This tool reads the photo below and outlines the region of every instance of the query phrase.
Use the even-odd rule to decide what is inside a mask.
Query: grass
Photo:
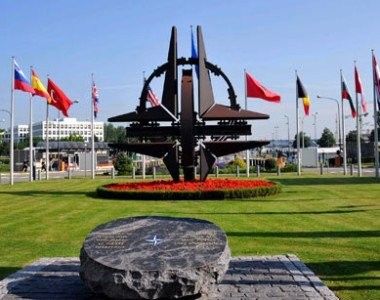
[[[233,255],[262,255],[294,253],[303,261],[342,299],[380,299],[380,184],[372,178],[364,178],[306,175],[300,178],[292,175],[284,175],[280,177],[273,176],[268,178],[282,183],[282,194],[254,200],[208,201],[124,201],[99,199],[94,192],[97,186],[112,182],[110,179],[78,179],[31,183],[19,183],[14,186],[0,186],[0,278],[41,257],[66,256],[78,256],[83,239],[97,225],[119,217],[138,215],[166,215],[202,218],[216,223],[226,231]]]

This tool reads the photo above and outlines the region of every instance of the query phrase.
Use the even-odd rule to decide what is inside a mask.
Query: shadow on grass
[[[0,195],[26,196],[41,195],[51,195],[55,196],[60,195],[58,196],[73,195],[86,195],[86,192],[80,191],[67,191],[59,190],[61,191],[41,190],[24,190],[22,191],[2,191],[1,190]]]
[[[309,231],[283,232],[226,232],[228,237],[250,237],[265,238],[269,237],[274,238],[361,238],[376,237],[380,237],[380,230],[367,230],[365,231],[313,231],[307,232]]]
[[[1,280],[13,273],[21,269],[16,267],[11,267],[1,266],[0,269],[0,280]]]
[[[379,181],[374,178],[370,177],[349,177],[343,178],[345,177],[333,178],[329,177],[323,178],[316,177],[310,178],[305,178],[299,177],[301,178],[272,178],[272,180],[280,183],[285,186],[290,185],[341,185],[350,184],[348,185],[357,184],[379,184]]]
[[[327,262],[323,262],[307,263],[306,265],[316,273],[322,280],[335,281],[339,281],[346,282],[348,285],[335,285],[333,284],[329,286],[333,291],[356,290],[380,290],[380,285],[374,284],[373,280],[379,280],[380,277],[372,276],[362,276],[347,277],[353,275],[369,272],[376,272],[380,271],[380,261],[329,261]],[[369,281],[367,285],[362,285],[358,283],[354,283],[354,281],[361,281],[359,280]]]
[[[172,213],[178,214],[195,215],[312,215],[335,214],[343,214],[363,212],[371,211],[380,210],[380,209],[357,209],[355,210],[337,210],[315,211],[300,211],[282,212],[284,211],[274,212],[270,211],[266,212],[267,211],[261,212],[194,212],[169,212]]]

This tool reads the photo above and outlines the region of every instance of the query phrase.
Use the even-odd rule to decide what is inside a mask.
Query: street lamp
[[[342,139],[341,132],[340,115],[341,117],[340,110],[340,104],[339,100],[334,98],[321,96],[317,95],[318,100],[319,99],[323,99],[335,101],[337,105],[338,111],[338,142],[340,149],[342,146]]]
[[[314,138],[316,142],[317,140],[317,118],[318,112],[317,112],[313,114],[312,114],[314,118],[314,124],[313,122],[314,128]]]

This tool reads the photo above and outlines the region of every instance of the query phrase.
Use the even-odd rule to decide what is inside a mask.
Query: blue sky
[[[256,99],[248,99],[248,109],[269,114],[270,121],[254,121],[254,137],[271,139],[276,131],[277,138],[286,138],[287,129],[284,114],[290,115],[291,135],[295,134],[295,68],[311,97],[311,113],[317,113],[318,137],[325,126],[335,131],[336,104],[332,101],[316,99],[317,94],[336,98],[340,97],[339,68],[343,69],[349,86],[353,95],[353,61],[357,60],[371,114],[372,112],[371,48],[380,56],[380,4],[379,0],[289,1],[167,1],[56,0],[52,1],[1,0],[0,5],[1,16],[0,21],[0,109],[10,109],[10,58],[13,54],[26,74],[31,64],[45,81],[47,73],[74,100],[81,101],[70,109],[70,116],[82,119],[90,119],[90,79],[93,72],[100,92],[100,107],[99,120],[106,121],[108,117],[131,111],[136,107],[141,89],[143,70],[148,74],[166,59],[171,26],[178,26],[179,56],[190,56],[190,25],[202,25],[208,60],[221,67],[234,85],[240,103],[244,106],[244,90],[243,69],[245,68],[266,86],[282,95],[281,104],[274,104]],[[27,123],[28,117],[27,105],[28,95],[16,91],[16,123]],[[216,99],[221,103],[227,103],[227,96],[224,84],[217,77],[213,80]],[[42,99],[35,98],[33,120],[43,120],[45,111],[45,104]],[[313,116],[305,118],[305,131],[313,137]],[[160,98],[162,79],[151,84],[153,89]],[[354,128],[354,120],[348,118],[345,125],[349,130]],[[365,128],[372,126],[372,119],[369,115],[365,120]],[[8,116],[1,112],[0,119],[8,120]],[[346,115],[350,113],[346,102]],[[6,123],[0,123],[0,127],[5,127]]]

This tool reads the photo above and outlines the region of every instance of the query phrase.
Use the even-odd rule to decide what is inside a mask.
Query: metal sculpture
[[[130,126],[126,128],[126,137],[139,138],[140,142],[112,144],[110,146],[116,149],[138,153],[158,158],[162,158],[174,181],[180,180],[180,168],[182,168],[185,181],[195,180],[196,165],[200,165],[200,180],[205,181],[218,157],[266,145],[268,141],[244,141],[238,140],[241,135],[251,135],[251,127],[246,120],[263,119],[269,119],[268,115],[241,109],[236,100],[234,89],[229,79],[219,67],[207,61],[201,27],[197,26],[198,58],[177,58],[177,35],[176,26],[172,28],[167,62],[157,68],[153,72],[146,80],[142,89],[139,106],[133,112],[109,118],[109,122],[131,122]],[[146,106],[149,84],[154,78],[165,74],[161,105],[148,108]],[[215,103],[211,82],[210,73],[223,78],[226,83],[230,106]],[[198,79],[198,112],[194,111],[193,73],[192,69],[182,69],[182,73],[180,101],[180,110],[179,112],[178,75],[178,66],[195,66]],[[166,122],[171,122],[170,126],[161,124]],[[215,124],[205,124],[212,120]]]

